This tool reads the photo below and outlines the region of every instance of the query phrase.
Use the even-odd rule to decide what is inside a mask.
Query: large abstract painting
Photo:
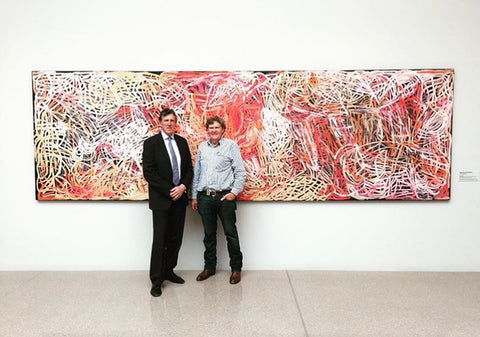
[[[227,123],[226,136],[239,144],[247,172],[246,187],[238,199],[255,201],[274,200],[291,201],[350,200],[445,200],[450,198],[450,158],[454,71],[450,69],[419,70],[320,71],[156,72],[122,72],[98,71],[76,72],[36,71],[32,72],[34,111],[34,138],[36,181],[36,199],[41,200],[142,200],[148,198],[141,162],[143,141],[159,131],[159,110],[168,107],[174,109],[178,116],[178,133],[187,138],[194,156],[200,142],[206,139],[205,122],[208,117],[219,114]]]

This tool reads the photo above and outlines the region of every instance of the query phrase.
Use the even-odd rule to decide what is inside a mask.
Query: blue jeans
[[[204,228],[204,244],[205,248],[204,257],[205,262],[204,269],[215,270],[217,262],[216,246],[217,232],[217,216],[221,220],[227,242],[227,247],[230,259],[230,266],[232,271],[240,271],[242,268],[242,262],[243,256],[241,252],[238,234],[236,226],[236,200],[229,201],[229,200],[219,201],[225,195],[221,192],[214,196],[207,196],[199,193],[197,197],[198,207],[198,211],[201,216]]]

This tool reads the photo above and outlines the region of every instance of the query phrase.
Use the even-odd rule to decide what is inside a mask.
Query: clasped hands
[[[179,184],[181,185],[176,186],[170,190],[170,194],[169,194],[173,201],[175,201],[179,199],[186,190],[186,188],[183,184]]]

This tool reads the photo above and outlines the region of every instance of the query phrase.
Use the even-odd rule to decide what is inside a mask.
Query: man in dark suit
[[[150,277],[152,284],[151,295],[158,298],[162,293],[161,287],[164,280],[182,284],[185,282],[182,278],[175,274],[173,270],[177,264],[178,256],[182,241],[186,210],[188,203],[187,188],[192,182],[193,172],[191,154],[186,139],[174,133],[177,123],[176,113],[170,109],[163,109],[160,114],[160,120],[161,132],[145,140],[143,147],[143,175],[148,183],[149,199],[149,206],[153,214],[153,240],[150,265]]]

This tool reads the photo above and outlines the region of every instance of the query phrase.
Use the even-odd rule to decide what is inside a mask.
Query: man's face
[[[160,126],[164,133],[165,132],[168,136],[172,136],[176,128],[176,117],[174,114],[170,114],[165,116],[161,119]]]
[[[207,127],[207,133],[209,137],[211,143],[214,144],[218,143],[218,142],[221,138],[222,137],[225,130],[221,127],[220,123],[219,123],[215,121]]]

